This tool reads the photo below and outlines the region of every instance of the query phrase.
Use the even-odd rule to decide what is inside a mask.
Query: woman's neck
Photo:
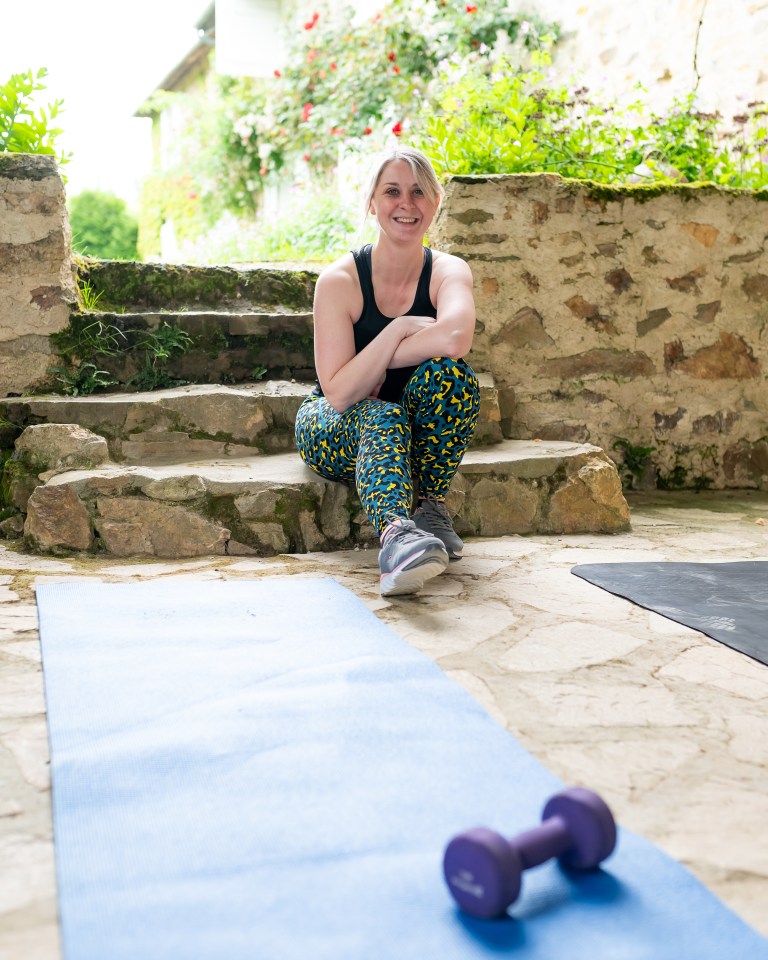
[[[372,246],[372,266],[380,280],[386,283],[392,282],[397,285],[406,285],[421,273],[424,260],[423,243],[421,239],[407,245],[393,244],[385,235],[381,234]]]

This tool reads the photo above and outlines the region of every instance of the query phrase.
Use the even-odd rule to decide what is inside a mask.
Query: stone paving
[[[51,560],[0,549],[0,960],[55,960],[59,958],[47,735],[34,594],[37,583],[84,578],[121,582],[181,577],[192,580],[281,576],[337,578],[405,639],[434,659],[565,782],[592,786],[606,797],[623,826],[646,836],[680,861],[749,923],[768,936],[768,717],[768,668],[698,633],[616,598],[570,574],[570,567],[582,562],[768,559],[768,494],[743,491],[726,493],[650,494],[631,498],[632,531],[618,535],[521,536],[469,540],[465,558],[414,598],[383,600],[378,593],[375,549],[261,559],[212,557],[186,561]]]

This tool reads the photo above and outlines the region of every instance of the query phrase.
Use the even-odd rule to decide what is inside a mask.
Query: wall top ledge
[[[60,178],[60,174],[56,158],[52,155],[36,155],[20,153],[0,153],[0,179],[39,181],[53,177]]]
[[[462,175],[452,175],[447,178],[446,185],[455,184],[475,185],[482,183],[491,183],[524,189],[540,185],[547,185],[572,193],[586,193],[595,199],[620,202],[627,199],[643,202],[659,196],[676,195],[684,199],[713,195],[747,197],[768,202],[768,188],[754,190],[728,187],[709,182],[608,185],[589,180],[563,178],[559,174],[543,172],[530,174],[526,173]]]

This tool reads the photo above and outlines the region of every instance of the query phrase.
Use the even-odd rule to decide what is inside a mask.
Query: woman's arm
[[[323,271],[317,281],[314,303],[314,327],[315,367],[325,398],[341,414],[355,403],[369,396],[380,387],[392,362],[395,352],[402,341],[435,324],[432,318],[408,317],[396,318],[369,344],[359,354],[355,353],[353,322],[353,312],[359,298],[359,288],[342,263],[337,263]]]
[[[463,260],[443,253],[434,264],[436,287],[433,294],[437,313],[436,323],[428,325],[399,343],[388,365],[392,368],[418,364],[433,357],[444,356],[459,358],[469,352],[473,340],[476,317],[472,288],[473,280],[470,268]]]

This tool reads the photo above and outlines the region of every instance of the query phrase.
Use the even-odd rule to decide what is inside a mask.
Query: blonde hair
[[[365,197],[364,214],[368,214],[371,202],[384,170],[392,162],[402,160],[408,163],[413,173],[415,181],[429,201],[435,203],[442,199],[443,191],[430,161],[425,155],[415,148],[403,146],[389,151],[380,158],[370,177]]]

